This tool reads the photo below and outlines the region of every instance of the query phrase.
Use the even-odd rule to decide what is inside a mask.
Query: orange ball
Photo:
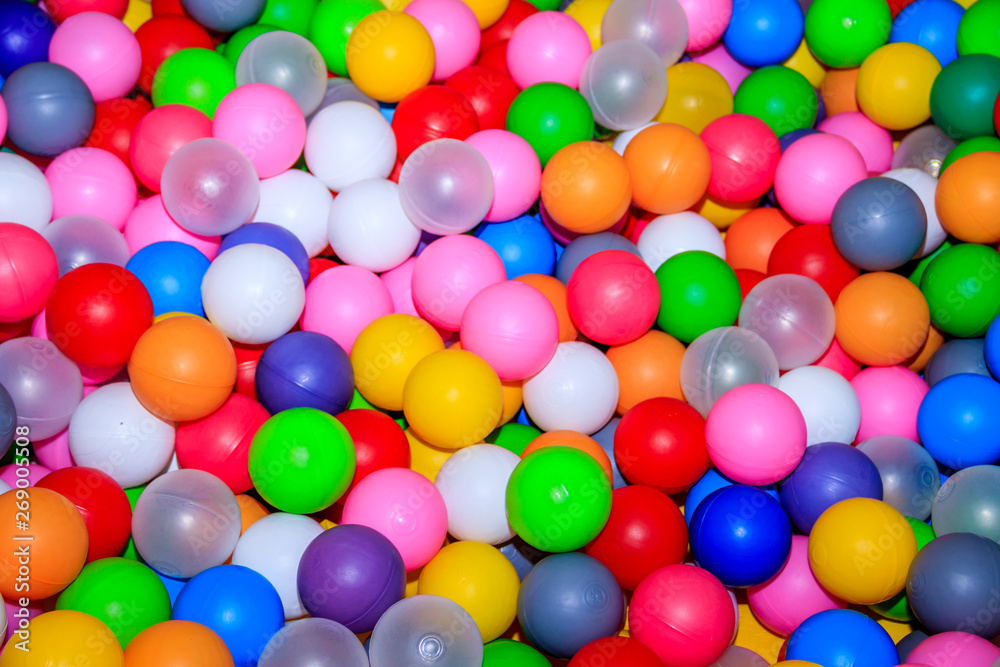
[[[572,430],[554,430],[542,434],[530,442],[525,448],[521,455],[522,460],[531,453],[545,447],[561,446],[574,448],[587,453],[597,461],[608,476],[609,481],[613,482],[613,469],[609,456],[593,438]]]
[[[706,192],[709,183],[711,167],[709,153],[703,141],[694,131],[680,125],[669,123],[661,123],[642,130],[630,141],[624,152],[624,159],[631,177],[633,202],[637,207],[656,214],[669,214],[687,210],[696,204]]]
[[[935,207],[941,223],[945,230],[962,241],[973,243],[990,244],[1000,241],[1000,153],[984,150],[961,157],[951,164],[939,178],[935,198]]]
[[[766,274],[769,256],[776,243],[783,235],[794,227],[792,220],[779,209],[769,207],[754,209],[741,216],[728,228],[724,240],[727,263],[734,269],[748,269]]]
[[[622,415],[637,404],[650,398],[667,397],[684,400],[680,379],[680,364],[686,348],[679,340],[659,330],[650,330],[638,339],[629,343],[610,347],[606,354],[617,374],[620,389],[617,413]]]
[[[85,522],[77,508],[61,494],[45,488],[28,488],[6,491],[0,497],[0,595],[9,600],[24,598],[39,600],[59,593],[75,580],[86,562],[89,540]],[[30,541],[23,539],[28,536],[33,537]]]
[[[836,320],[836,340],[849,356],[866,365],[887,366],[900,364],[918,352],[927,341],[930,324],[929,308],[923,295],[917,286],[902,276],[886,272],[875,272],[862,275],[851,282],[840,293],[835,304]]]
[[[925,369],[930,359],[937,350],[945,344],[945,339],[942,333],[936,327],[930,326],[927,339],[924,344],[918,352],[910,357],[904,364],[908,368],[917,373],[922,373]]]
[[[502,382],[502,388],[503,404],[501,417],[498,427],[503,425],[509,422],[517,416],[523,405],[523,380]]]
[[[632,195],[629,172],[624,159],[610,147],[602,143],[590,141],[572,143],[559,150],[547,163],[543,172],[541,187],[541,200],[546,212],[555,223],[572,232],[587,234],[605,231],[620,221],[627,211]]]
[[[567,294],[567,286],[554,277],[540,274],[524,274],[515,279],[538,289],[549,301],[555,310],[559,324],[559,342],[568,342],[577,340],[578,331],[573,323],[568,311]]]
[[[240,508],[241,524],[241,535],[254,523],[268,515],[269,513],[266,507],[258,500],[246,494],[238,494],[236,497]]]
[[[857,81],[860,68],[847,69],[829,69],[820,86],[820,93],[826,108],[828,116],[850,111],[859,111],[856,90]]]
[[[133,391],[138,399],[150,412],[163,419],[177,421],[190,421],[207,416],[220,407],[232,392],[236,381],[237,367],[235,354],[231,343],[221,331],[209,322],[199,317],[180,316],[167,319],[153,325],[139,339],[129,360],[128,369]]]
[[[172,620],[159,623],[148,628],[136,636],[125,649],[125,667],[233,667],[234,661],[229,650],[219,635],[204,625],[190,621]]]

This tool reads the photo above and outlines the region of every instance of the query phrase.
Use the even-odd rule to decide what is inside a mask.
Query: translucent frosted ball
[[[689,35],[687,16],[680,4],[677,0],[614,0],[605,13],[601,23],[602,44],[620,40],[631,40],[640,42],[650,47],[661,59],[665,68],[675,64],[682,56],[687,46]]]
[[[592,54],[586,62],[580,76],[579,89],[591,108],[596,122],[609,129],[620,131],[635,129],[651,121],[663,106],[667,93],[668,81],[665,69],[658,55],[643,43],[629,40],[621,40],[605,44]]]
[[[249,42],[240,55],[236,67],[236,84],[240,86],[250,83],[263,83],[272,85],[285,91],[296,101],[305,116],[313,114],[323,101],[327,91],[327,70],[323,59],[317,48],[304,37],[288,31],[272,31],[259,36]]]
[[[681,388],[687,401],[705,417],[722,395],[734,388],[748,384],[765,384],[777,388],[779,376],[778,364],[773,351],[761,337],[752,331],[738,327],[721,327],[702,334],[689,345],[682,358],[680,373]]]

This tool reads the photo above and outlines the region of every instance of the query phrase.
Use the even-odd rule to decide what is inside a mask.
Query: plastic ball
[[[817,127],[819,131],[842,136],[850,141],[861,153],[864,158],[869,171],[880,174],[890,168],[893,152],[893,141],[889,132],[866,117],[863,113],[856,111],[850,111],[831,116],[822,121]]]
[[[682,359],[680,367],[680,380],[685,399],[703,416],[707,416],[710,410],[721,397],[734,388],[748,384],[778,385],[778,365],[773,351],[761,337],[748,329],[733,326],[713,328],[692,341]]]
[[[14,222],[0,223],[0,288],[0,295],[0,322],[17,322],[33,316],[43,309],[60,275],[58,258],[46,238],[28,226]]]
[[[710,152],[712,176],[707,190],[708,194],[725,202],[744,202],[763,196],[772,185],[775,171],[781,151],[773,131],[761,120],[752,116],[734,114],[719,118],[709,123],[701,133],[701,138]]]
[[[328,218],[333,199],[329,190],[313,175],[297,169],[291,169],[273,177],[262,179],[260,185],[260,201],[252,222],[268,222],[282,227],[292,232],[299,239],[310,258],[318,255],[328,246]]]
[[[741,83],[734,97],[734,109],[736,113],[754,116],[765,122],[779,137],[794,130],[811,127],[817,118],[818,100],[815,90],[804,76],[792,69],[779,65],[770,65],[757,70],[746,77]]]
[[[501,258],[504,263],[508,280],[527,274],[552,275],[556,266],[556,247],[552,236],[538,219],[529,215],[523,215],[512,220],[479,226],[474,234],[493,248]]]
[[[943,67],[958,57],[957,43],[964,12],[964,8],[959,3],[945,0],[925,0],[907,5],[894,19],[889,42],[909,42],[923,47],[932,53]]]
[[[589,105],[583,95],[567,85],[556,83],[540,83],[529,87],[520,92],[509,105],[506,117],[505,129],[525,139],[535,151],[543,167],[562,148],[573,143],[590,140],[594,132],[594,117]]]
[[[770,0],[743,5],[734,4],[730,21],[723,37],[725,46],[736,60],[748,67],[758,67],[780,64],[793,55],[802,39],[804,28],[804,18],[801,6],[791,0]]]
[[[43,229],[43,236],[49,243],[56,254],[60,269],[60,276],[73,269],[85,264],[96,263],[112,264],[124,267],[129,257],[128,245],[121,233],[101,218],[87,215],[68,215],[55,220]]]
[[[661,122],[679,124],[699,134],[711,122],[721,117],[733,113],[733,93],[723,75],[702,62],[686,61],[678,63],[667,68],[668,94],[665,102],[653,120]]]
[[[805,21],[805,35],[808,45],[819,61],[830,67],[845,68],[858,66],[874,51],[885,44],[888,40],[891,26],[891,17],[888,4],[871,0],[849,6],[834,0],[819,0],[810,5]]]
[[[33,667],[40,664],[69,664],[73,661],[85,661],[93,667],[123,667],[122,649],[111,630],[101,621],[88,614],[69,610],[59,610],[42,614],[30,620],[26,619],[22,632],[27,633],[29,643],[39,642],[30,652],[16,647],[17,641],[8,642],[0,658],[0,663],[6,667]]]
[[[23,65],[48,60],[48,50],[55,28],[54,22],[50,15],[35,4],[21,5],[14,2],[5,2],[0,8],[0,22],[7,28],[0,43],[0,77],[6,78]]]
[[[957,142],[946,135],[934,125],[928,125],[916,129],[908,133],[900,142],[893,155],[893,169],[910,168],[922,170],[931,176],[936,178],[939,174],[941,165],[948,154],[957,146]]]
[[[376,11],[357,22],[347,40],[346,51],[346,70],[351,79],[362,92],[381,102],[398,102],[412,92],[424,86],[431,80],[435,67],[434,43],[426,28],[414,17],[400,12]]]
[[[431,85],[419,89],[408,95],[397,105],[392,116],[392,129],[396,139],[398,160],[403,162],[421,145],[436,139],[447,138],[463,140],[480,129],[475,109],[460,91],[445,85]]]
[[[930,320],[928,303],[914,284],[896,274],[878,272],[866,274],[855,280],[842,291],[835,304],[837,319],[836,334],[837,340],[847,353],[857,360],[870,365],[888,366],[900,363],[918,351],[926,340]],[[886,326],[887,321],[893,322],[893,326]]]
[[[927,228],[925,238],[916,256],[921,257],[927,256],[942,245],[946,238],[947,233],[943,228],[936,212],[935,203],[935,197],[937,182],[934,177],[921,169],[911,168],[893,169],[882,174],[883,177],[896,180],[907,186],[915,192],[923,205],[927,221]]]
[[[242,51],[237,62],[235,75],[237,87],[241,88],[248,84],[269,84],[282,90],[294,100],[304,116],[309,116],[318,108],[326,93],[327,75],[325,64],[319,51],[303,36],[287,31],[279,30],[263,34],[253,39]]]
[[[95,103],[84,81],[73,71],[57,63],[35,62],[22,67],[10,75],[4,83],[4,100],[7,111],[7,137],[14,145],[28,153],[46,157],[54,157],[68,150],[82,145],[90,134],[95,120]]]
[[[652,272],[640,258],[631,253],[619,250],[610,250],[596,253],[587,258],[574,270],[567,286],[567,296],[570,314],[580,331],[590,339],[603,344],[616,345],[632,342],[648,331],[656,319],[660,306],[660,292]]]
[[[831,222],[834,243],[843,257],[856,266],[869,271],[882,271],[898,268],[915,256],[923,245],[927,231],[927,221],[922,201],[910,187],[901,182],[885,178],[869,178],[855,184],[846,190],[834,207]]]
[[[481,40],[480,25],[475,13],[466,3],[459,0],[415,0],[407,4],[404,11],[418,20],[427,30],[434,44],[435,65],[432,80],[441,81],[474,62],[479,51]]]
[[[371,636],[369,653],[372,667],[384,667],[432,660],[443,667],[459,667],[463,665],[482,664],[484,650],[481,636],[472,630],[476,628],[473,618],[462,607],[448,599],[433,595],[416,595],[400,601],[383,614]]]
[[[261,667],[276,667],[287,664],[300,664],[309,663],[317,666],[332,667],[338,663],[348,667],[364,667],[368,660],[364,647],[355,635],[344,626],[336,622],[320,618],[305,618],[289,623],[275,634],[264,648],[258,664]]]
[[[131,526],[131,509],[127,498],[118,483],[107,474],[97,469],[72,466],[51,472],[35,484],[35,488],[44,488],[56,491],[71,501],[81,513],[86,524],[89,539],[87,562],[117,556],[123,549],[128,540]]]
[[[131,91],[139,79],[141,60],[139,43],[131,30],[118,19],[105,13],[88,11],[70,17],[56,29],[49,46],[49,61],[66,67],[78,74],[90,90],[95,102],[101,102],[124,96]]]
[[[488,643],[484,646],[483,667],[498,667],[509,664],[514,663],[528,667],[545,667],[550,664],[547,658],[527,644],[512,640],[501,638]]]
[[[200,290],[203,278],[209,267],[209,260],[197,249],[185,243],[173,241],[164,241],[151,244],[135,253],[125,266],[132,273],[144,284],[153,302],[154,316],[172,312],[184,312],[204,317]]]
[[[959,141],[979,136],[991,136],[994,132],[993,113],[996,97],[1000,90],[1000,57],[987,54],[970,54],[958,58],[942,69],[934,80],[930,95],[930,108],[935,124],[950,137]]]
[[[67,151],[52,161],[45,172],[52,194],[54,219],[72,215],[87,215],[99,217],[118,230],[123,229],[127,218],[136,203],[136,187],[134,179],[127,166],[113,154],[98,148],[81,147]]]
[[[520,461],[517,455],[499,446],[482,444],[464,449],[448,459],[438,472],[435,483],[444,500],[448,516],[448,532],[459,540],[472,540],[496,545],[507,541],[513,537],[515,531],[509,526],[505,510],[505,490],[511,474]]]
[[[832,234],[828,225],[815,224],[796,227],[785,234],[776,242],[768,259],[768,275],[792,273],[811,278],[821,285],[835,304],[840,292],[860,274],[859,270],[851,265],[839,254],[832,240]]]
[[[445,85],[460,92],[473,107],[481,130],[494,129],[504,129],[508,109],[520,91],[514,82],[506,75],[494,69],[477,65],[471,65],[456,72],[445,80]],[[484,86],[484,81],[489,83]]]
[[[640,403],[625,413],[614,436],[614,452],[616,461],[624,477],[634,483],[656,487],[668,494],[678,493],[691,487],[710,467],[704,433],[704,419],[693,409],[676,398],[653,398]]]
[[[584,260],[603,251],[611,250],[628,252],[638,257],[642,256],[635,244],[614,231],[608,231],[595,234],[582,235],[569,242],[559,256],[555,273],[555,277],[567,286],[576,269]]]
[[[845,139],[836,135],[816,134],[799,139],[783,153],[775,173],[775,190],[779,202],[788,214],[800,222],[824,224],[830,222],[836,203],[844,192],[867,176],[867,168],[863,158],[856,148]]]
[[[227,94],[219,104],[212,121],[212,136],[236,146],[245,154],[261,178],[268,178],[279,174],[292,167],[302,152],[306,139],[306,126],[304,118],[294,99],[283,90],[267,83],[250,83],[241,86]]]
[[[618,131],[635,129],[651,121],[663,105],[667,92],[667,76],[662,62],[656,53],[640,42],[622,40],[611,42],[595,51],[587,60],[580,74],[579,89],[590,105],[598,124],[609,129]]]
[[[650,330],[634,341],[621,345],[613,346],[605,353],[615,369],[619,382],[620,389],[617,413],[622,414],[646,399],[658,397],[684,398],[680,378],[680,368],[685,349],[682,343],[668,334],[654,330]]]
[[[932,521],[935,531],[939,535],[954,533],[972,533],[986,537],[996,541],[1000,538],[1000,528],[995,519],[995,512],[1000,500],[992,489],[998,477],[996,467],[991,465],[983,465],[966,468],[953,474],[942,486],[934,501],[932,508]]]
[[[861,661],[874,667],[892,667],[898,662],[899,656],[892,638],[876,621],[857,611],[848,609],[833,609],[820,612],[804,621],[791,635],[785,657],[792,661],[787,665],[834,664],[838,662],[857,663]]]
[[[611,148],[598,142],[579,142],[560,149],[547,164],[542,176],[541,199],[545,214],[558,228],[574,234],[585,234],[602,232],[615,226],[627,212],[632,193],[628,168],[624,159]]]
[[[392,312],[393,306],[390,294],[374,273],[356,266],[336,266],[324,272],[311,281],[306,291],[305,308],[299,323],[303,330],[323,333],[330,337],[349,353],[357,336],[371,322]]]
[[[125,666],[130,667],[144,665],[148,667],[208,667],[212,665],[219,667],[230,667],[234,665],[233,659],[228,647],[216,632],[199,623],[181,620],[170,620],[151,626],[136,636],[125,650]]]
[[[983,151],[960,158],[941,175],[935,195],[935,202],[942,226],[951,234],[968,243],[993,243],[1000,238],[1000,220],[992,213],[995,194],[995,186],[992,171],[1000,160],[1000,155],[991,151]]]
[[[542,174],[538,158],[531,146],[522,138],[506,130],[494,129],[477,132],[466,139],[486,160],[490,168],[494,185],[494,195],[492,204],[483,219],[488,222],[500,222],[512,220],[526,213],[539,196]]]
[[[542,11],[527,17],[514,28],[507,46],[507,67],[513,81],[522,89],[538,83],[549,82],[560,83],[575,88],[579,83],[584,65],[591,53],[590,41],[585,30],[569,15],[552,11]]]
[[[357,387],[366,398],[383,409],[400,410],[404,407],[403,397],[404,385],[413,368],[420,360],[433,353],[444,349],[440,336],[427,322],[411,315],[397,313],[384,316],[374,321],[360,333],[350,354]]]
[[[837,371],[819,366],[804,366],[785,373],[779,380],[777,386],[794,400],[803,414],[807,427],[807,446],[825,442],[836,442],[848,444],[854,442],[861,425],[861,407],[856,392],[849,382]]]
[[[870,367],[856,375],[851,381],[861,406],[861,424],[857,438],[858,443],[878,435],[890,434],[917,440],[917,423],[918,409],[928,390],[926,383],[914,372],[902,367]]]
[[[1000,650],[989,641],[970,633],[958,631],[959,632],[945,632],[934,635],[923,640],[913,648],[909,655],[909,660],[920,660],[924,663],[932,661],[938,662],[944,667],[958,667],[962,665],[989,665],[993,661],[1000,659]]]
[[[985,353],[986,345],[984,338],[974,338],[972,339],[955,339],[948,341],[937,350],[928,362],[924,375],[926,382],[932,387],[945,378],[958,373],[973,373],[990,377]]]
[[[641,42],[650,47],[661,59],[665,67],[669,67],[678,61],[686,49],[689,38],[688,21],[684,10],[680,3],[672,0],[623,0],[612,4],[604,14],[601,24],[601,39],[604,44],[621,40],[632,40]]]
[[[656,271],[656,279],[659,285],[661,296],[660,310],[656,320],[659,327],[686,344],[709,330],[732,323],[739,311],[740,287],[732,270],[722,259],[705,251],[687,251],[675,255],[663,263]]]
[[[395,420],[376,410],[356,408],[341,413],[336,417],[347,429],[354,444],[356,461],[355,474],[348,489],[347,494],[363,479],[376,470],[391,467],[409,467],[411,460],[409,444],[402,427]]]
[[[261,357],[255,378],[257,395],[260,401],[272,414],[295,407],[309,407],[335,414],[342,412],[350,401],[354,384],[348,356],[341,347],[325,335],[306,331],[288,333],[269,346]],[[323,383],[317,383],[320,377],[324,378]]]
[[[151,87],[154,107],[160,107],[171,104],[180,104],[192,107],[211,118],[222,99],[236,87],[234,65],[221,55],[209,49],[188,47],[177,51],[165,59],[156,70]]]
[[[207,31],[197,23],[185,15],[158,15],[147,20],[135,30],[135,36],[139,43],[141,55],[141,67],[138,84],[148,95],[151,91],[154,74],[164,60],[177,51],[186,48],[194,48],[213,49],[213,43]]]
[[[317,47],[325,62],[326,68],[339,77],[347,77],[346,57],[347,40],[359,21],[368,15],[385,8],[384,4],[376,0],[359,0],[351,3],[317,3],[309,25],[308,38]]]
[[[167,162],[176,151],[188,143],[197,139],[210,137],[212,133],[211,120],[199,110],[182,104],[171,104],[151,110],[137,123],[129,147],[130,165],[141,183],[155,192],[160,192],[162,172]]]
[[[400,190],[396,184],[386,180],[369,179],[349,186],[339,194],[330,208],[328,227],[330,246],[341,260],[347,263],[375,272],[385,271],[399,265],[413,254],[420,240],[420,231],[408,218],[400,202]]]
[[[983,151],[988,151],[997,152],[1000,139],[990,136],[978,137],[964,140],[949,152],[941,165],[940,176],[956,160],[970,154]]]
[[[1000,457],[1000,443],[993,436],[995,431],[991,424],[991,398],[1000,393],[1000,385],[992,379],[980,375],[963,373],[946,378],[935,385],[922,401],[918,415],[918,429],[922,444],[938,463],[955,470],[978,465],[994,464]]]
[[[527,380],[524,385],[524,401],[525,407],[532,420],[545,430],[569,429],[585,434],[594,433],[604,426],[614,413],[618,402],[619,388],[614,368],[604,355],[597,349],[584,342],[560,343],[553,358],[542,371]]]
[[[680,125],[669,123],[660,123],[639,132],[628,145],[624,153],[625,162],[628,167],[632,188],[632,200],[635,205],[651,213],[664,214],[677,213],[693,206],[705,193],[710,182],[711,162],[710,154],[703,141],[692,131]]]

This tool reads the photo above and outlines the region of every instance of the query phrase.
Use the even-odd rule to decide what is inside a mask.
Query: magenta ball
[[[831,116],[822,121],[817,127],[820,131],[841,136],[853,144],[861,154],[870,173],[880,174],[891,169],[891,164],[894,151],[892,136],[889,131],[881,127],[859,111],[848,111]]]
[[[966,632],[953,631],[936,634],[925,639],[914,647],[907,658],[907,664],[920,665],[932,665],[936,667],[989,667],[1000,658],[1000,649],[988,640]]]
[[[786,213],[798,222],[816,224],[830,224],[833,209],[842,194],[853,185],[868,177],[868,169],[864,157],[850,141],[834,134],[817,133],[800,138],[785,150],[778,162],[774,180],[774,187],[777,200]]]
[[[896,435],[918,442],[917,417],[920,405],[929,388],[925,381],[916,373],[902,366],[865,368],[850,381],[861,407],[861,424],[855,441],[860,442],[879,435]]]
[[[637,340],[651,328],[655,321],[661,305],[661,292],[654,274],[642,258],[623,250],[604,250],[587,257],[573,271],[567,285],[567,303],[570,317],[579,330],[590,339],[606,345],[621,345]]]
[[[54,159],[44,172],[53,196],[53,220],[69,215],[91,215],[102,219],[121,231],[137,202],[137,187],[135,179],[129,168],[120,158],[103,149],[91,147],[78,147],[65,152]]]
[[[584,28],[569,15],[555,11],[541,11],[527,17],[517,25],[510,37],[507,46],[507,67],[512,79],[522,90],[537,83],[548,82],[561,83],[575,89],[579,86],[580,73],[592,51],[590,40]]]
[[[405,7],[404,12],[417,19],[430,35],[434,47],[435,59],[435,67],[432,77],[433,81],[443,81],[458,71],[473,64],[480,50],[481,34],[479,23],[475,14],[468,5],[460,0],[414,0]]]
[[[7,112],[6,105],[0,97],[0,143],[4,140],[7,128],[8,116]]]
[[[135,86],[139,78],[142,61],[139,43],[132,30],[116,17],[102,12],[89,11],[70,16],[56,29],[49,44],[49,61],[69,68],[83,80],[97,103],[126,96]]]
[[[720,41],[728,26],[733,12],[733,0],[678,0],[687,18],[688,24],[688,34],[687,51],[698,51],[707,48]]]
[[[306,136],[306,121],[299,106],[287,92],[272,85],[261,83],[252,83],[238,87],[226,95],[218,106],[212,121],[212,135],[237,147],[247,156],[261,179],[276,176],[292,167],[303,152]]]
[[[479,151],[488,163],[494,182],[494,195],[492,205],[484,218],[485,222],[500,222],[512,220],[527,212],[539,197],[542,173],[540,162],[536,152],[525,139],[509,131],[496,129],[488,129],[470,135],[465,141]]]
[[[392,299],[388,290],[375,273],[362,268],[344,265],[328,269],[311,281],[306,289],[305,306],[300,322],[302,330],[322,333],[333,339],[349,354],[357,337],[366,326],[376,319],[394,312]]]
[[[124,234],[130,253],[133,255],[143,248],[154,243],[165,241],[175,241],[185,243],[197,249],[210,260],[215,259],[222,237],[215,235],[204,236],[187,231],[175,222],[166,211],[161,195],[157,194],[139,202],[126,219]]]

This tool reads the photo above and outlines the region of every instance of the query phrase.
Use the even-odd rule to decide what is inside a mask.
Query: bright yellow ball
[[[809,535],[808,550],[811,570],[821,585],[834,596],[853,604],[866,605],[876,604],[892,598],[905,588],[909,566],[919,550],[913,529],[900,512],[884,502],[868,498],[853,498],[836,503],[821,514]]]
[[[410,448],[411,460],[410,469],[426,477],[429,481],[434,482],[438,473],[446,461],[454,454],[454,450],[447,450],[435,447],[423,440],[412,431],[409,427],[405,432]]]
[[[817,60],[808,47],[804,38],[799,46],[790,58],[783,63],[784,66],[801,74],[816,88],[820,86],[826,74],[826,68]]]
[[[507,9],[509,5],[509,0],[463,0],[466,5],[470,7],[477,18],[481,30],[484,30],[497,22]]]
[[[141,25],[152,18],[152,11],[150,2],[143,0],[130,0],[125,15],[122,19],[123,23],[134,33]]]
[[[349,77],[362,92],[379,101],[386,102],[397,102],[410,93],[428,84],[434,71],[435,62],[434,47],[430,35],[418,20],[402,12],[385,10],[372,13],[360,21],[347,39],[346,62]]]
[[[116,637],[106,625],[95,617],[77,611],[61,610],[44,613],[30,621],[25,631],[29,636],[28,650],[20,650],[17,645],[23,639],[16,633],[4,648],[0,658],[0,667],[56,667],[82,665],[90,667],[121,667],[124,663],[124,654]],[[11,619],[11,623],[17,624],[17,619]]]
[[[661,122],[680,124],[698,133],[713,120],[733,112],[733,97],[731,89],[723,76],[709,66],[694,62],[682,62],[667,68],[668,84],[668,92],[664,105],[658,113],[654,120]]]
[[[350,354],[357,389],[365,399],[379,408],[396,411],[403,410],[403,391],[406,380],[415,365],[422,359],[433,353],[444,349],[443,341],[435,329],[425,321],[409,314],[390,314],[377,319],[363,329],[357,338]]]
[[[480,542],[462,541],[445,546],[423,569],[418,584],[419,594],[437,595],[454,601],[470,614],[481,632],[483,641],[488,643],[504,634],[516,618],[518,593],[520,582],[516,570],[507,558],[495,547]]]
[[[172,312],[162,313],[160,315],[156,315],[153,320],[154,324],[162,321],[168,319],[175,317],[201,317],[191,313],[187,313],[180,311],[170,311]]]
[[[913,128],[927,121],[931,116],[930,95],[933,82],[942,69],[939,62],[929,51],[915,44],[904,42],[883,45],[867,57],[860,67],[856,87],[859,108],[866,116],[879,125],[890,130],[903,130]]]
[[[563,12],[575,19],[586,31],[591,42],[592,50],[596,51],[602,45],[601,32],[601,26],[602,20],[612,0],[574,0]]]
[[[726,229],[741,216],[749,211],[758,207],[760,198],[747,202],[739,202],[733,203],[721,201],[706,194],[692,209],[695,212],[709,220],[719,229]]]

